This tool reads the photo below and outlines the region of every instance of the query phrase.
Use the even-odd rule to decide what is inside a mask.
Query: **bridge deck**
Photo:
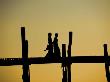
[[[75,57],[71,57],[70,60],[67,56],[65,59],[61,58],[57,59],[51,59],[43,57],[34,57],[28,58],[28,60],[29,64],[28,62],[29,65],[34,64],[42,64],[57,63],[68,62],[68,61],[72,63],[104,63],[106,59],[105,58],[104,56],[73,56]],[[1,58],[0,61],[0,66],[5,66],[18,65],[22,65],[23,63],[23,59],[21,58]],[[108,60],[110,60],[110,56],[108,56]]]

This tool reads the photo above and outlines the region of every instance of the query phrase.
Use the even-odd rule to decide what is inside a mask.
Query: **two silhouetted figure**
[[[47,47],[45,51],[48,50],[48,52],[46,56],[48,58],[52,58],[53,60],[53,58],[57,59],[61,57],[60,54],[60,50],[58,44],[58,33],[55,33],[54,41],[52,43],[52,34],[50,33],[48,33],[48,43]]]

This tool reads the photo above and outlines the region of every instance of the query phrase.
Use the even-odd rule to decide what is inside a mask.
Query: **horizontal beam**
[[[27,63],[30,64],[28,65],[35,64],[42,64],[57,63],[63,63],[65,60],[66,63],[70,62],[71,63],[105,63],[106,59],[104,56],[75,56],[71,57],[69,60],[67,56],[64,60],[62,57],[58,59],[52,58],[38,57],[32,57],[28,58],[28,62],[24,62]],[[1,58],[0,61],[0,66],[4,66],[19,65],[23,65],[24,61],[23,60],[22,58]],[[108,60],[110,60],[110,56],[108,56]],[[110,61],[109,62],[110,64]]]
[[[71,61],[72,63],[105,63],[106,60],[107,60],[104,56],[75,56],[75,57],[71,57]],[[110,56],[108,56],[108,59],[110,60]],[[109,62],[110,62],[110,61]]]

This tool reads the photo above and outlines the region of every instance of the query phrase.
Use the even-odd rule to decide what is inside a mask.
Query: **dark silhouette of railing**
[[[69,40],[68,49],[66,52],[66,44],[62,44],[62,57],[61,54],[60,50],[58,46],[58,41],[57,36],[58,38],[58,33],[55,34],[55,37],[53,43],[52,41],[52,37],[51,39],[52,34],[50,33],[48,33],[48,44],[46,50],[48,50],[48,52],[46,56],[44,57],[30,57],[29,59],[28,54],[28,42],[25,38],[25,28],[23,27],[21,27],[21,31],[22,47],[22,58],[0,58],[0,66],[7,66],[18,65],[22,65],[23,73],[22,77],[23,81],[24,82],[30,82],[30,72],[29,65],[34,64],[41,64],[58,63],[62,63],[62,69],[63,73],[62,73],[63,75],[62,82],[71,82],[71,64],[74,63],[105,63],[106,74],[107,80],[109,82],[110,82],[110,74],[109,70],[110,62],[110,56],[108,56],[107,45],[108,44],[105,44],[103,45],[104,49],[104,56],[71,56],[71,52],[72,38],[72,32],[69,32]],[[54,47],[54,51],[53,53],[53,49]]]

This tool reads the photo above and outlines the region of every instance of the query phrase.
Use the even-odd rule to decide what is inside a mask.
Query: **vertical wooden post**
[[[110,62],[108,55],[107,48],[107,44],[104,44],[104,53],[105,63],[106,75],[107,81],[110,82],[110,78],[109,65],[109,60]]]
[[[62,82],[67,82],[67,69],[66,65],[67,67],[66,63],[67,65],[66,58],[66,44],[62,44],[62,59],[63,59],[62,63],[62,67],[63,75]]]
[[[30,76],[29,73],[30,75],[29,70],[28,55],[28,42],[29,41],[25,40],[25,27],[21,27],[21,32],[22,46],[22,55],[23,69],[23,75],[22,76],[23,82],[30,82]]]
[[[63,60],[62,67],[65,67],[66,65],[66,60],[65,62],[66,58],[66,44],[62,44],[62,58]]]
[[[22,46],[22,58],[25,58],[25,54],[24,56],[25,52],[25,27],[21,27],[21,34]]]
[[[71,82],[71,51],[72,39],[72,32],[69,32],[69,39],[68,52],[68,62],[67,66],[68,70],[68,82]]]

